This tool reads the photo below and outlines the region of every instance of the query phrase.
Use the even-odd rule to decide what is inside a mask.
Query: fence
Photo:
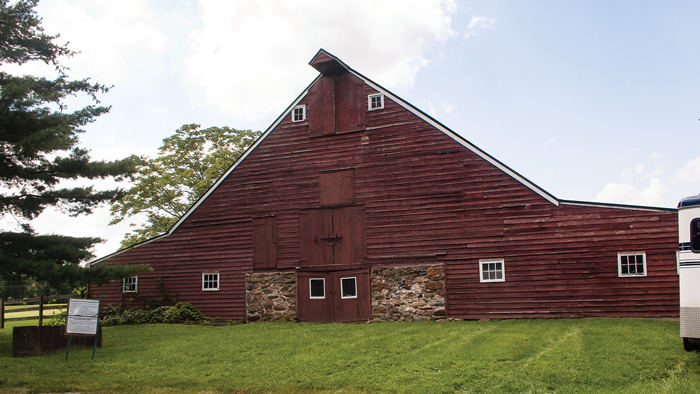
[[[44,304],[44,300],[67,300],[73,297],[72,295],[60,295],[56,296],[44,296],[35,298],[27,299],[6,301],[0,298],[0,329],[4,328],[5,322],[8,322],[39,319],[39,326],[43,326],[43,314],[45,310],[65,309],[65,305]],[[24,312],[28,311],[38,311],[38,315],[22,317],[5,318],[6,313]],[[31,304],[38,303],[38,305],[26,305],[26,307],[18,308],[14,308],[9,311],[6,311],[6,306]]]

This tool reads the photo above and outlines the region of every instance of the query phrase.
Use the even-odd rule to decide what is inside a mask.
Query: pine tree
[[[140,160],[134,157],[109,162],[92,160],[87,150],[80,147],[78,136],[85,131],[81,129],[111,109],[100,104],[98,96],[110,90],[107,86],[92,82],[88,79],[71,80],[59,60],[77,54],[65,46],[54,43],[60,36],[44,34],[40,19],[34,11],[38,0],[20,0],[11,4],[6,0],[0,0],[0,65],[23,65],[29,62],[42,62],[55,68],[55,79],[27,75],[17,76],[0,70],[0,214],[14,218],[21,226],[23,232],[0,232],[0,279],[5,283],[16,283],[31,278],[54,285],[92,280],[102,282],[112,275],[124,275],[124,269],[83,269],[78,265],[91,257],[90,248],[101,239],[35,234],[29,222],[48,207],[55,207],[69,215],[87,214],[99,204],[118,198],[122,192],[118,189],[98,190],[91,186],[67,187],[61,185],[62,180],[89,180],[109,177],[119,179],[131,174]],[[65,99],[73,96],[86,96],[93,104],[69,112]],[[127,268],[134,271],[145,267]]]

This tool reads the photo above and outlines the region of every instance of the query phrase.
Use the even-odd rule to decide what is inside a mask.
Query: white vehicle
[[[700,350],[700,195],[682,199],[678,205],[679,239],[678,266],[680,293],[680,334],[683,340],[683,346],[686,351]]]

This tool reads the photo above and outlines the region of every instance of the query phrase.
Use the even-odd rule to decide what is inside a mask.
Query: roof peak
[[[323,75],[332,75],[344,73],[348,71],[348,67],[341,61],[335,56],[331,54],[322,48],[321,48],[311,60],[309,64],[313,67]]]

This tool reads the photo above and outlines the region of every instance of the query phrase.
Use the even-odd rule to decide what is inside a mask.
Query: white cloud
[[[643,164],[639,163],[632,167],[626,168],[620,175],[621,179],[627,182],[634,182],[635,179],[639,179],[648,180],[655,178],[660,178],[666,173],[666,169],[663,164],[659,166],[650,172],[648,172],[647,167]]]
[[[433,102],[431,101],[425,100],[421,99],[423,100],[419,100],[420,107],[424,112],[433,117],[437,117],[437,110]]]
[[[646,186],[641,187],[627,183],[609,183],[604,186],[603,190],[596,194],[596,200],[604,202],[637,205],[656,206],[664,204],[667,199],[666,195],[668,194],[669,190],[665,183],[659,178],[651,178]]]
[[[638,164],[633,167],[629,168],[627,168],[622,172],[621,177],[624,179],[632,179],[633,177],[641,175],[644,171],[644,165],[642,164]]]
[[[442,111],[446,114],[450,114],[455,108],[455,106],[451,104],[451,103],[447,101],[443,101],[443,102],[441,105]]]
[[[428,49],[454,36],[450,14],[456,10],[455,1],[423,0],[377,2],[372,0],[338,1],[309,0],[290,2],[263,0],[251,2],[222,2],[211,0],[200,0],[201,28],[192,32],[190,39],[192,53],[187,62],[188,78],[195,89],[202,91],[194,100],[201,100],[200,105],[212,106],[237,118],[254,118],[278,113],[318,74],[307,63],[320,47],[344,60],[352,67],[386,87],[396,89],[411,87],[419,70],[428,64],[425,54]]]
[[[115,145],[93,149],[90,152],[90,156],[96,160],[104,160],[109,161],[122,159],[131,155],[156,157],[159,150],[155,147],[138,146],[115,143]]]
[[[50,207],[30,223],[38,234],[63,234],[66,227],[71,229],[69,235],[75,237],[95,237],[102,238],[105,242],[97,244],[93,247],[93,254],[97,257],[101,257],[118,250],[124,234],[129,231],[131,223],[138,223],[140,218],[131,218],[123,222],[116,225],[108,225],[111,219],[109,206],[103,206],[94,209],[92,214],[75,217],[71,217]]]
[[[69,48],[81,52],[72,58],[63,60],[63,63],[71,68],[71,76],[78,79],[78,75],[85,74],[99,81],[105,80],[114,83],[121,79],[129,78],[131,74],[139,69],[139,65],[144,63],[146,58],[156,56],[164,51],[170,43],[163,26],[163,20],[155,10],[149,7],[147,2],[139,1],[120,1],[65,0],[39,3],[37,10],[43,18],[43,26],[48,34],[60,33],[59,43],[69,42]]]
[[[666,169],[665,166],[662,165],[654,170],[650,174],[646,175],[646,178],[660,178],[666,173]]]
[[[492,28],[495,23],[495,19],[486,17],[478,16],[474,15],[471,19],[468,25],[466,30],[463,34],[463,38],[466,39],[479,35],[479,30]]]
[[[700,155],[698,157],[688,160],[683,168],[677,170],[676,175],[673,180],[679,182],[700,182]]]

